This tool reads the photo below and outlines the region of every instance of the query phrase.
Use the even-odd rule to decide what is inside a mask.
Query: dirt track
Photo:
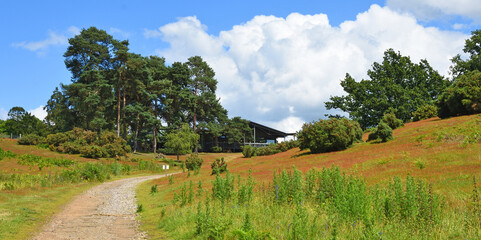
[[[53,217],[52,220],[43,227],[40,233],[33,238],[34,240],[59,239],[146,239],[146,235],[138,230],[139,223],[136,220],[136,214],[135,187],[141,182],[166,176],[165,174],[124,179],[106,183],[96,186],[76,197],[58,214]]]

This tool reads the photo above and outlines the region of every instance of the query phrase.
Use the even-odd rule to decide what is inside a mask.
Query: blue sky
[[[61,83],[70,83],[70,74],[65,68],[62,56],[67,47],[67,39],[75,35],[80,29],[94,26],[105,30],[120,40],[129,39],[131,51],[139,54],[165,56],[168,62],[185,61],[189,56],[200,55],[215,69],[219,83],[218,95],[231,117],[236,116],[271,125],[285,131],[297,131],[303,122],[318,119],[326,113],[323,102],[328,100],[329,96],[342,94],[339,82],[347,71],[360,81],[373,61],[381,60],[383,51],[391,47],[416,61],[424,57],[442,74],[448,75],[449,58],[461,52],[464,41],[471,31],[480,27],[481,6],[474,0],[467,0],[463,2],[440,0],[435,3],[427,0],[347,1],[114,1],[22,1],[0,0],[0,26],[2,30],[0,41],[0,119],[5,119],[10,107],[21,106],[42,118],[41,106],[45,105],[53,90]]]

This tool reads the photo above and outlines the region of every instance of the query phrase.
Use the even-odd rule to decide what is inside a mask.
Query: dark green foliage
[[[405,125],[404,124],[403,121],[397,118],[395,114],[391,112],[392,113],[385,113],[381,121],[385,123],[393,130]]]
[[[239,144],[244,142],[249,141],[252,139],[252,130],[249,126],[249,121],[245,120],[240,117],[234,117],[228,121],[225,130],[225,134],[228,139],[228,143],[230,144],[235,143],[239,143]]]
[[[199,140],[199,135],[194,132],[187,124],[183,124],[181,128],[168,134],[167,133],[165,147],[171,152],[175,153],[177,155],[177,159],[179,162],[179,155],[184,154],[191,153],[194,148],[197,144]]]
[[[417,121],[431,118],[439,116],[438,115],[438,108],[434,105],[427,104],[420,107],[415,111],[412,113],[413,119],[413,121]]]
[[[74,128],[73,130],[63,133],[49,134],[45,140],[50,150],[64,153],[75,154],[79,153],[83,156],[89,158],[114,157],[125,156],[131,149],[122,138],[118,137],[113,133],[108,131],[103,131],[100,135],[94,132],[77,128]]]
[[[465,60],[461,59],[460,53],[450,60],[454,63],[450,68],[450,69],[454,77],[455,78],[468,73],[476,70],[481,71],[481,48],[479,47],[481,44],[481,31],[480,29],[472,31],[470,39],[466,39],[464,49],[463,47],[463,52],[470,56]]]
[[[35,134],[30,134],[23,136],[18,140],[18,144],[23,145],[35,145],[43,143],[45,140],[45,138],[37,135]]]
[[[138,204],[137,207],[137,208],[136,212],[139,213],[143,212],[144,210],[143,209],[143,205],[142,204]]]
[[[222,173],[227,171],[227,164],[224,159],[223,156],[221,159],[217,158],[211,165],[212,171],[211,175],[218,174]]]
[[[256,150],[256,148],[250,145],[246,145],[242,146],[242,153],[245,158],[250,158],[254,156],[255,156]]]
[[[269,145],[264,147],[260,147],[256,149],[256,155],[259,156],[263,156],[276,154],[282,152],[282,151],[278,149],[277,144],[269,144]]]
[[[299,141],[295,140],[291,140],[282,142],[276,144],[276,148],[282,152],[288,151],[289,150],[293,148],[299,147]]]
[[[219,153],[222,152],[222,147],[218,146],[213,146],[211,149],[211,151],[215,153]]]
[[[391,127],[385,123],[381,121],[378,126],[377,128],[373,128],[371,132],[368,137],[368,141],[379,140],[382,142],[386,142],[393,139],[393,132]]]
[[[302,128],[298,136],[298,141],[299,141],[301,150],[306,149],[310,149],[312,153],[318,153],[334,151],[343,150],[352,145],[353,143],[362,139],[362,130],[357,122],[343,118],[339,119],[330,118],[332,119],[315,121],[310,123],[305,123]]]
[[[421,60],[418,64],[412,63],[409,57],[403,56],[398,52],[390,49],[384,52],[383,63],[373,63],[371,70],[368,70],[369,79],[360,81],[355,81],[348,73],[343,81],[341,81],[341,85],[348,95],[344,96],[333,96],[326,104],[326,109],[339,109],[345,112],[349,113],[351,119],[358,121],[363,129],[374,126],[380,121],[384,113],[391,108],[398,118],[406,122],[411,120],[411,112],[414,112],[417,108],[426,104],[432,104],[442,92],[450,83],[434,70],[426,60]]]
[[[475,71],[467,73],[456,78],[451,86],[444,91],[439,98],[436,104],[439,110],[438,113],[440,118],[445,118],[454,116],[474,114],[481,112],[481,72],[475,69]]]
[[[92,158],[97,159],[107,155],[105,149],[99,146],[93,145],[88,145],[81,148],[80,151],[81,156],[88,158]]]
[[[197,169],[200,169],[203,162],[203,159],[197,154],[192,154],[186,158],[185,165],[188,170],[193,171]]]
[[[8,114],[8,118],[2,125],[2,131],[9,135],[13,135],[15,136],[33,134],[45,136],[47,130],[45,124],[40,120],[36,117],[30,113],[25,111],[23,107],[14,107],[9,110]]]

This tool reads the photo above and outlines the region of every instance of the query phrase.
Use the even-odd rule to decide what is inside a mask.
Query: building
[[[249,126],[252,132],[252,136],[244,138],[244,143],[229,143],[229,139],[225,136],[220,136],[218,139],[218,146],[222,148],[222,151],[227,152],[237,152],[242,151],[241,147],[244,145],[249,145],[253,146],[258,147],[266,146],[272,143],[276,143],[279,138],[285,138],[289,136],[294,136],[295,138],[296,133],[286,133],[255,122],[249,121]],[[200,143],[202,151],[209,152],[215,145],[214,140],[210,136],[201,135]],[[251,139],[250,141],[246,139]]]

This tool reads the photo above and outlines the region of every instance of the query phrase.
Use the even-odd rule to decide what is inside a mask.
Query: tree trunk
[[[195,131],[197,130],[196,125],[196,115],[197,99],[197,81],[195,85],[194,100],[194,105],[193,122],[193,129],[194,133],[198,133]],[[198,147],[199,146],[195,145],[195,149],[194,151],[197,155],[198,151]]]
[[[138,143],[137,139],[140,126],[139,127],[140,123],[140,113],[138,113],[137,116],[136,124],[136,128],[134,136],[134,146],[133,153],[136,153],[138,145]]]
[[[118,102],[117,109],[118,107],[117,118],[117,137],[120,137],[120,133],[121,111],[121,92],[121,71],[119,67],[119,71],[118,88]]]
[[[153,131],[153,153],[156,154],[157,144],[156,134],[157,130],[155,121],[154,120]],[[157,101],[156,99],[153,107],[154,110],[153,115],[156,121],[157,119]]]
[[[127,135],[126,124],[124,121],[123,125],[123,129],[122,131],[123,135],[123,139],[126,140],[127,140]],[[125,88],[123,88],[123,105],[125,108],[126,104],[126,97]],[[122,111],[122,120],[123,118],[125,122],[125,111]]]

